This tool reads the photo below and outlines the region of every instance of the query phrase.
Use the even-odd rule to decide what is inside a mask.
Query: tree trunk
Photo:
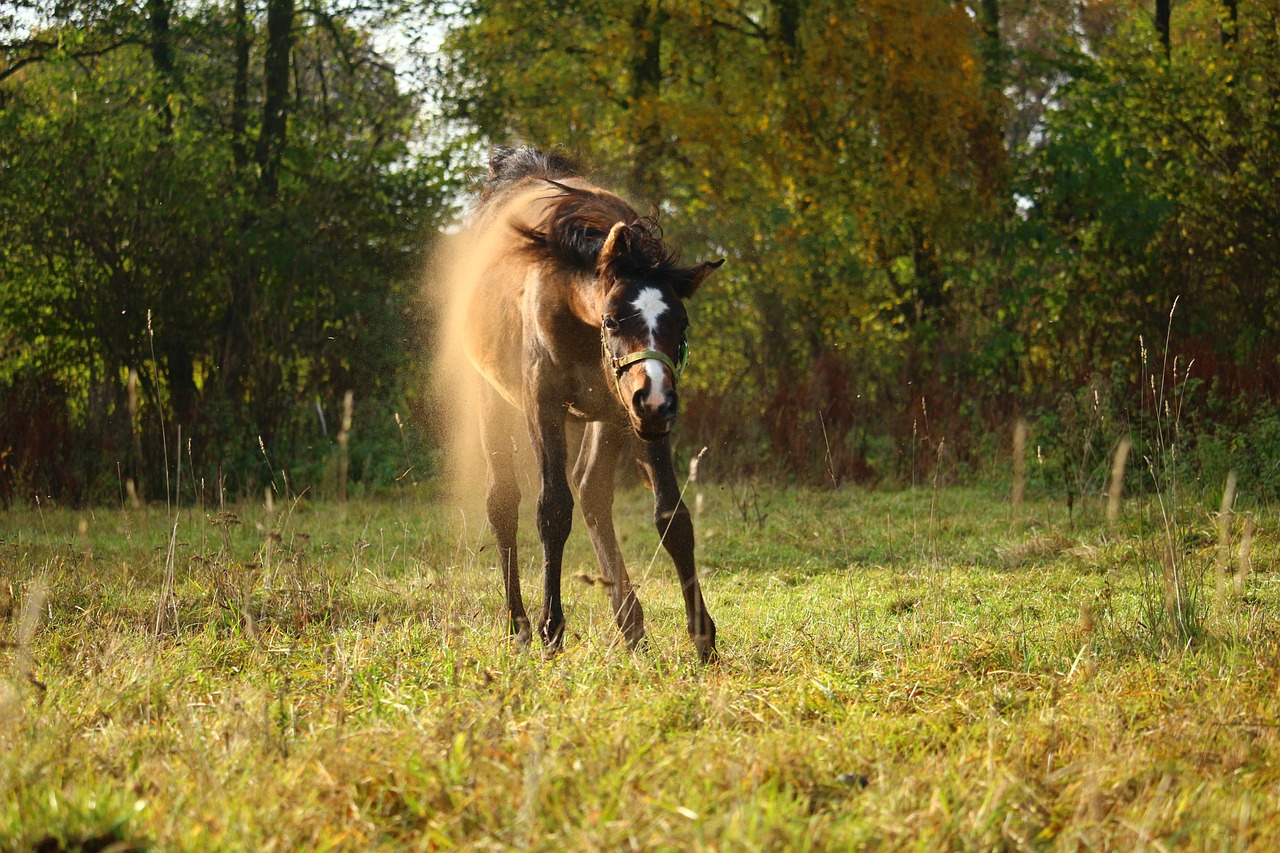
[[[170,21],[170,9],[168,0],[147,0],[147,6],[151,56],[156,75],[152,91],[153,108],[161,123],[161,133],[166,138],[171,137],[173,132],[173,114],[169,99],[175,72]]]
[[[254,194],[260,207],[271,206],[279,192],[279,172],[288,134],[288,117],[295,8],[293,0],[268,0],[266,43],[263,60],[264,95],[261,124],[254,152],[259,175]],[[230,294],[223,322],[220,366],[222,387],[235,399],[243,400],[248,370],[254,363],[255,342],[253,338],[254,314],[258,310],[256,289],[260,280],[255,264],[247,257],[247,246],[242,246],[242,255],[234,260],[229,278]],[[234,120],[243,123],[247,105],[248,31],[243,0],[237,0],[236,77],[233,99],[239,102],[241,113]],[[253,213],[240,226],[241,235],[251,240],[261,217]],[[234,156],[245,157],[248,152],[242,147]],[[245,138],[240,127],[240,139]]]
[[[190,424],[194,415],[197,390],[194,378],[194,360],[190,348],[184,340],[169,341],[165,347],[166,378],[174,417],[178,424]]]
[[[665,147],[663,143],[659,100],[661,92],[661,47],[662,31],[666,18],[660,0],[642,0],[635,9],[632,27],[637,45],[632,64],[632,84],[629,102],[635,121],[633,136],[636,152],[628,189],[638,197],[654,205],[660,201],[662,193],[660,162]]]
[[[800,7],[798,0],[779,0],[775,5],[778,19],[778,36],[783,46],[784,52],[784,62],[789,65],[797,64],[799,57],[799,41]]]
[[[247,238],[252,234],[254,227],[253,216],[245,213],[237,231],[237,253],[231,260],[228,272],[229,298],[221,326],[221,346],[218,355],[219,383],[224,395],[239,399],[250,342],[249,317],[253,310],[254,279],[249,262]],[[251,153],[248,137],[248,116],[249,104],[248,83],[250,74],[251,40],[246,0],[234,0],[234,70],[231,113],[231,139],[233,166],[237,174],[243,176],[250,163]]]
[[[1171,56],[1171,0],[1156,0],[1155,11],[1155,25],[1160,43],[1163,48],[1166,60]]]
[[[249,162],[249,146],[247,140],[248,86],[251,41],[250,39],[245,0],[234,0],[234,26],[235,34],[234,57],[234,74],[231,113],[231,130],[233,162],[237,173],[243,172]]]
[[[1224,19],[1221,25],[1221,42],[1225,48],[1235,44],[1238,38],[1238,0],[1223,0],[1224,13]]]
[[[999,0],[981,0],[981,23],[983,40],[981,52],[984,60],[984,78],[988,90],[997,93],[1002,92],[1004,79],[1003,50],[1001,41]]]
[[[175,63],[171,22],[171,0],[147,0],[146,6],[148,26],[149,50],[155,74],[151,92],[152,110],[158,119],[161,139],[156,156],[157,165],[166,163],[171,153],[171,141],[174,129],[174,117],[170,97],[175,88],[177,70]],[[181,424],[190,421],[196,392],[190,348],[180,335],[170,332],[161,343],[165,356],[165,380],[175,415]],[[166,251],[155,254],[152,274],[167,277],[172,276],[172,254]],[[151,201],[156,206],[163,204],[162,198]],[[137,480],[139,489],[142,481],[139,473]]]
[[[274,198],[278,192],[279,170],[282,156],[287,140],[294,5],[293,0],[269,0],[267,6],[267,41],[263,65],[264,83],[264,99],[262,123],[255,154],[261,173],[259,196],[263,199]]]

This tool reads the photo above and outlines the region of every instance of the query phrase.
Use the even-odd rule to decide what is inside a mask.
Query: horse
[[[703,663],[716,659],[716,628],[705,603],[695,565],[694,528],[673,469],[670,436],[678,411],[677,381],[686,362],[688,318],[684,303],[724,260],[682,267],[653,218],[641,217],[622,197],[588,182],[568,157],[531,148],[494,148],[471,227],[473,240],[486,246],[467,283],[463,320],[463,348],[480,381],[481,442],[486,459],[485,510],[499,550],[509,632],[520,645],[530,645],[532,630],[522,599],[516,542],[520,494],[516,473],[516,438],[526,428],[539,472],[536,524],[542,550],[544,598],[537,628],[544,646],[552,653],[562,648],[565,629],[561,592],[562,553],[572,525],[574,498],[569,482],[567,429],[583,430],[571,475],[619,629],[630,647],[636,648],[645,638],[644,614],[624,564],[612,517],[616,471],[623,458],[637,458],[654,493],[654,524],[679,576],[690,636]]]

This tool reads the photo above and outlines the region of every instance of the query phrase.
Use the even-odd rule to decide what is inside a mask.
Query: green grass
[[[619,528],[648,618],[649,646],[633,654],[620,643],[602,590],[581,580],[598,573],[579,520],[566,555],[567,649],[554,658],[507,643],[493,547],[478,518],[425,498],[394,496],[347,505],[238,505],[231,514],[184,510],[9,511],[0,524],[0,849],[443,849],[846,849],[1111,848],[1274,849],[1280,846],[1280,643],[1276,513],[1254,511],[1253,570],[1242,595],[1213,596],[1214,516],[1192,511],[1179,549],[1204,619],[1194,643],[1178,645],[1160,625],[1159,540],[1144,504],[1113,530],[1091,504],[1072,521],[1061,504],[1031,501],[1016,516],[999,494],[957,489],[881,493],[703,486],[698,548],[723,660],[712,668],[698,666],[667,557],[657,549],[645,492],[619,496]],[[529,603],[540,599],[533,537],[522,539]],[[174,522],[172,599],[163,595]]]

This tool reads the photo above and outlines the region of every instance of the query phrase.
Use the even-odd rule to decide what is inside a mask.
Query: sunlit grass
[[[624,549],[648,617],[648,647],[631,654],[619,640],[604,594],[574,576],[598,574],[580,524],[567,550],[567,649],[552,659],[507,643],[492,544],[477,519],[438,503],[402,496],[335,507],[278,501],[273,512],[246,503],[223,515],[184,508],[177,517],[175,623],[156,634],[156,612],[174,518],[163,510],[13,511],[0,520],[0,663],[0,848],[57,850],[108,844],[165,849],[763,849],[1109,847],[1269,848],[1280,842],[1280,758],[1275,514],[1253,513],[1252,568],[1242,595],[1225,597],[1206,611],[1206,640],[1190,649],[1160,647],[1143,621],[1152,593],[1143,580],[1151,547],[1140,504],[1113,527],[1100,501],[1069,520],[1064,506],[1029,499],[1016,514],[999,496],[977,490],[809,491],[757,486],[753,504],[741,489],[700,484],[699,555],[724,661],[711,669],[697,665],[668,559],[658,551],[646,492],[624,492],[617,504]],[[1188,565],[1217,558],[1218,532],[1208,512],[1183,547]],[[540,599],[534,539],[522,539],[529,603]],[[32,627],[29,674],[17,665],[24,611]],[[39,578],[48,598],[36,613],[26,604]]]

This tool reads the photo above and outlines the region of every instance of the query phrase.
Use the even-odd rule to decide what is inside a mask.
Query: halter
[[[648,349],[634,351],[620,357],[612,356],[608,349],[607,340],[609,331],[602,319],[601,330],[601,341],[603,357],[613,371],[619,400],[623,400],[620,381],[622,373],[628,366],[644,360],[656,360],[667,366],[676,378],[680,377],[688,360],[688,349],[687,336],[682,334],[678,348],[676,362],[660,351]]]

